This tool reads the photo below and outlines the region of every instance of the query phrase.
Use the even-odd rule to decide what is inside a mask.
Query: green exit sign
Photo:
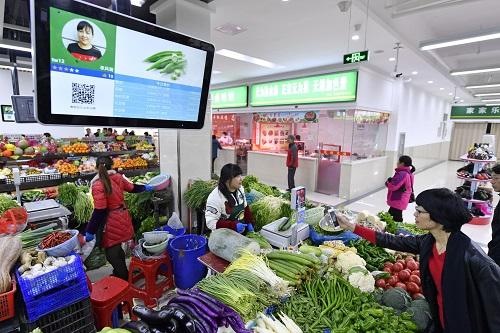
[[[369,53],[369,51],[367,50],[365,51],[357,52],[349,54],[344,55],[344,64],[349,64],[356,63],[364,61],[368,61]]]

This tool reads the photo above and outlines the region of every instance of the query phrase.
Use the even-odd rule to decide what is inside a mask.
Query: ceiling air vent
[[[247,29],[241,26],[234,24],[230,23],[226,23],[222,25],[215,28],[215,30],[216,30],[222,33],[233,36],[241,33],[247,30]]]

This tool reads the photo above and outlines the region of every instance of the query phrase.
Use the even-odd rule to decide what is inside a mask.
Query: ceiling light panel
[[[498,39],[500,38],[500,28],[495,31],[490,31],[478,34],[459,37],[457,37],[450,39],[438,41],[425,42],[420,44],[420,49],[426,51],[442,48],[450,47],[454,46],[467,44],[480,42],[489,40]]]
[[[484,73],[500,71],[500,67],[493,67],[491,68],[484,68],[465,70],[460,70],[452,71],[449,73],[453,76],[467,75]]]
[[[274,63],[258,58],[257,58],[226,49],[223,49],[216,51],[216,54],[237,60],[238,60],[250,63],[264,67],[273,69],[278,68],[283,68],[283,66],[278,65]]]
[[[493,96],[500,96],[500,92],[495,92],[497,93],[486,93],[476,94],[473,96],[478,97]]]
[[[468,89],[476,89],[491,88],[495,88],[500,87],[500,83],[496,84],[493,84],[477,85],[466,86],[465,88]]]
[[[142,7],[142,6],[145,2],[145,0],[131,0],[131,4],[138,7]]]
[[[482,102],[486,102],[484,103],[491,102],[500,102],[500,99],[482,99]]]
[[[222,33],[233,36],[241,33],[247,30],[247,28],[241,26],[236,24],[230,23],[226,23],[222,25],[215,28],[215,30],[216,30]]]

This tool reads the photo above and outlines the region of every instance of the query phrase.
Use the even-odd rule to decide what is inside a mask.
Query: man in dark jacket
[[[488,255],[500,266],[500,204],[498,204],[495,209],[493,219],[491,224],[492,230],[492,239],[488,245]],[[492,169],[492,176],[491,183],[495,192],[500,192],[500,164],[496,164]]]
[[[290,191],[295,187],[295,183],[294,178],[296,170],[298,166],[298,149],[295,143],[295,138],[293,135],[289,135],[288,138],[289,146],[288,150],[287,155],[286,165],[288,169],[288,191]]]
[[[218,149],[223,149],[219,141],[217,140],[216,135],[212,135],[212,167],[211,171],[213,175],[214,171],[214,164],[215,160],[218,156]]]

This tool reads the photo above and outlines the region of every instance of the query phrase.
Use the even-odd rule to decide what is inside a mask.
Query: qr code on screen
[[[86,84],[72,83],[72,103],[83,104],[94,104],[95,100],[95,85],[90,84]]]

